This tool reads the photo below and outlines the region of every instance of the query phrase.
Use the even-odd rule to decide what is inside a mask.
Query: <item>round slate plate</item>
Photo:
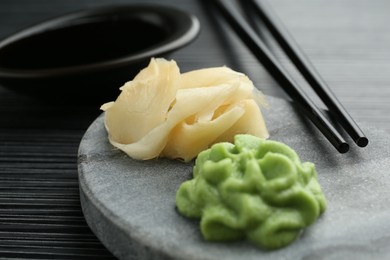
[[[390,255],[390,140],[388,133],[362,125],[370,141],[369,145],[363,149],[351,144],[351,151],[345,154],[339,154],[309,121],[298,114],[291,104],[279,99],[268,97],[270,108],[263,111],[272,139],[284,142],[297,151],[303,161],[311,161],[316,164],[320,182],[328,201],[328,209],[316,223],[306,229],[300,238],[288,247],[274,251],[265,251],[245,242],[222,243],[206,242],[202,239],[198,226],[199,222],[182,217],[175,208],[175,193],[182,182],[191,178],[193,165],[164,159],[145,161],[135,161],[109,144],[101,116],[90,126],[82,140],[79,150],[79,178],[81,203],[85,217],[90,227],[107,248],[119,259],[306,259],[388,259]]]

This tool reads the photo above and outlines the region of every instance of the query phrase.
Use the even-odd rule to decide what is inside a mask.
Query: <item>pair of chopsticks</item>
[[[231,1],[223,0],[213,0],[213,2],[222,15],[236,33],[284,90],[292,99],[296,104],[337,150],[341,153],[346,153],[349,149],[349,145],[341,135],[327,119],[320,110],[298,85],[287,73],[262,40],[234,6]],[[368,139],[352,118],[344,108],[313,66],[290,34],[265,0],[244,0],[249,2],[253,6],[253,10],[262,20],[264,24],[276,41],[291,60],[298,70],[317,94],[327,107],[330,113],[351,137],[358,146],[365,147],[368,143]]]

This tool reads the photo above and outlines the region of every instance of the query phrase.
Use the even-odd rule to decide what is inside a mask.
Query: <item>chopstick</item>
[[[276,15],[266,0],[252,0],[251,3],[253,4],[255,12],[259,15],[268,29],[280,46],[316,93],[328,108],[329,112],[333,115],[358,146],[365,147],[368,143],[368,139],[356,123],[342,105],[303,52],[277,15]]]
[[[349,149],[349,145],[322,113],[320,110],[298,85],[288,74],[267,47],[261,39],[236,9],[227,0],[214,0],[213,2],[228,23],[266,69],[293,100],[296,105],[300,108],[311,121],[328,140],[340,153],[346,153]]]

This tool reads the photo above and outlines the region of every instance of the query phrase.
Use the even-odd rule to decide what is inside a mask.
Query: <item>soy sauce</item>
[[[2,49],[0,53],[0,67],[15,69],[48,69],[68,67],[112,60],[136,53],[149,48],[163,41],[167,38],[168,34],[162,27],[137,19],[113,20],[85,21],[63,27],[52,29],[35,34],[17,41]]]

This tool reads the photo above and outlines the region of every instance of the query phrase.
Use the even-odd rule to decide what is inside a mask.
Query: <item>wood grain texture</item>
[[[12,92],[0,86],[0,257],[20,258],[103,259],[112,257],[96,238],[85,223],[79,203],[76,156],[79,142],[88,125],[100,114],[98,105],[47,104]],[[272,5],[309,58],[356,121],[363,122],[390,132],[390,0],[269,0]],[[28,26],[68,12],[110,4],[155,3],[174,6],[193,13],[200,19],[202,30],[198,38],[190,45],[174,53],[171,57],[176,60],[183,71],[206,67],[226,65],[248,74],[258,88],[270,96],[287,97],[253,56],[213,11],[208,1],[194,0],[146,0],[142,1],[122,0],[0,0],[0,39]],[[265,31],[264,38],[275,54],[299,83],[318,101],[306,84]]]

